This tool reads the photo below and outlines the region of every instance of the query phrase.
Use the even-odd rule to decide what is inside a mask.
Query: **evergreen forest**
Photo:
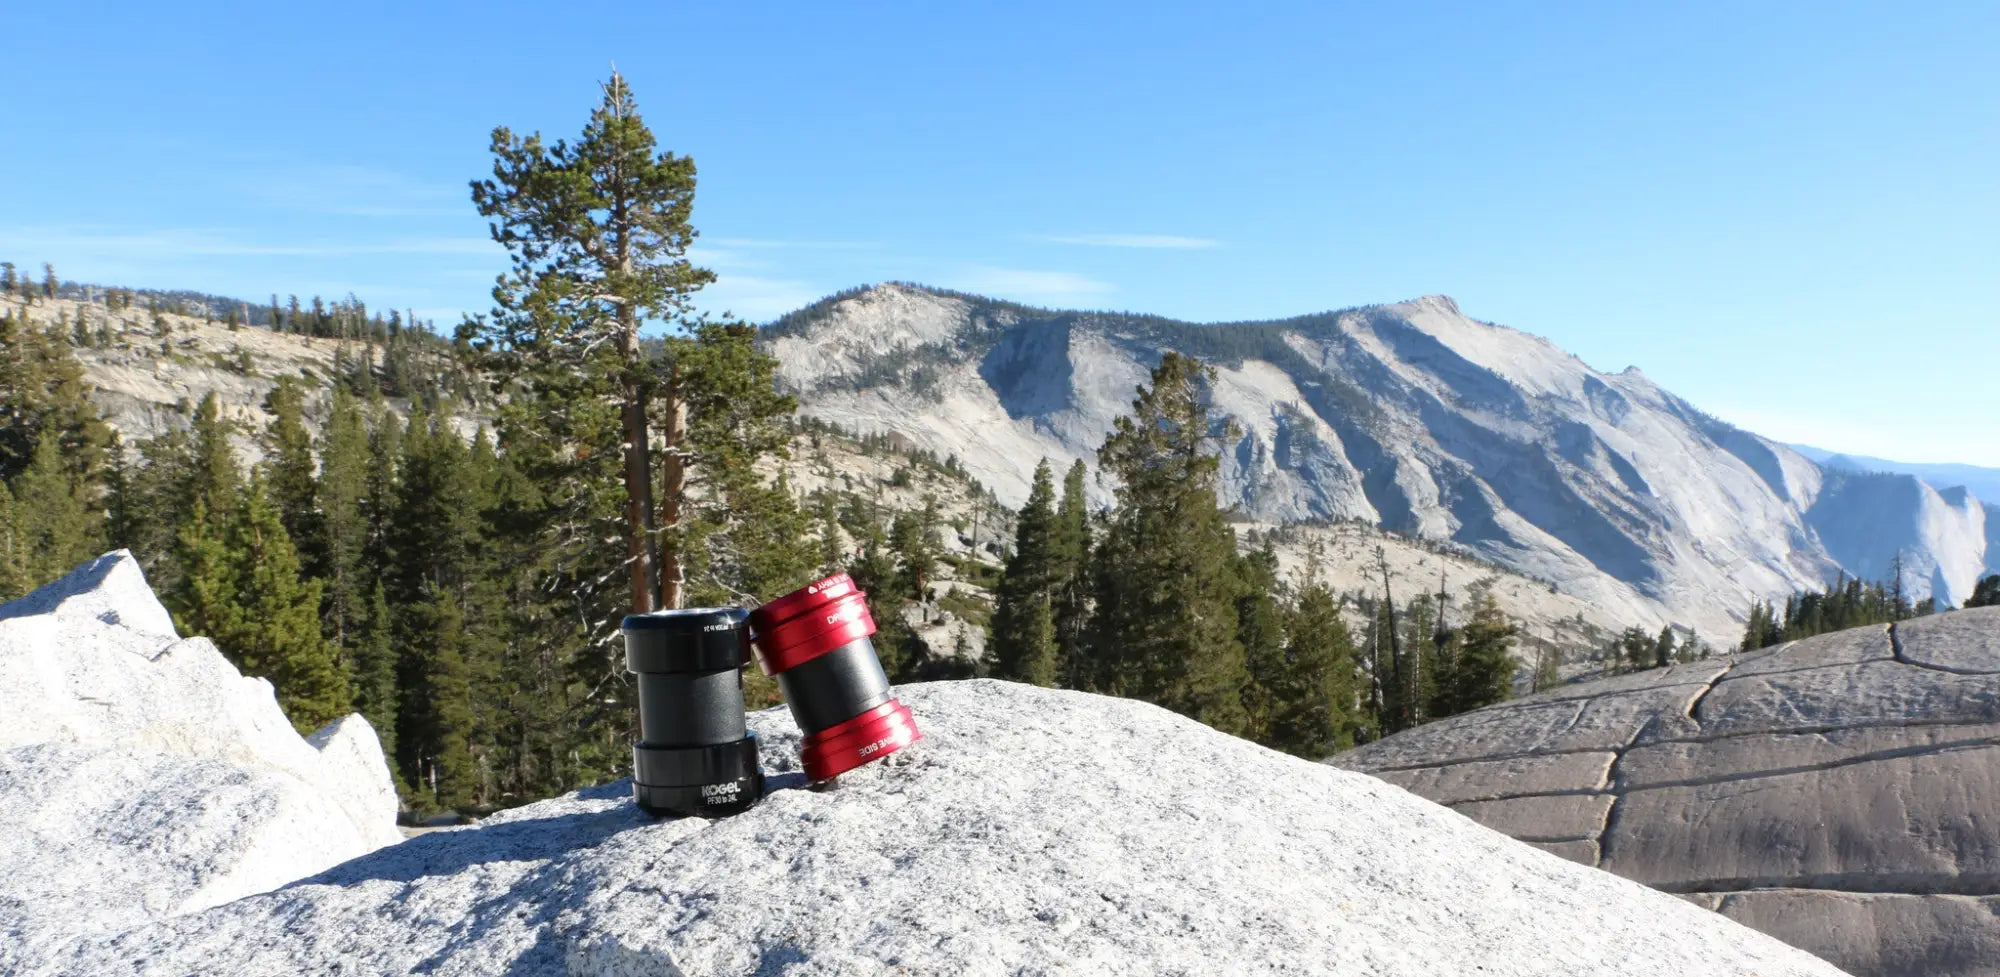
[[[1843,574],[1823,591],[1798,591],[1787,598],[1782,608],[1767,602],[1754,602],[1749,609],[1745,630],[1738,649],[1753,650],[1853,627],[1888,624],[1934,613],[1936,607],[1931,599],[1914,600],[1904,591],[1902,562],[1899,554],[1893,561],[1889,581],[1866,582]],[[2000,588],[2000,577],[1990,577],[1981,582],[1966,607],[1982,606],[1995,600],[1991,595]]]

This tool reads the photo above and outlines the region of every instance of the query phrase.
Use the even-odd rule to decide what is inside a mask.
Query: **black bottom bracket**
[[[747,810],[761,801],[766,788],[759,763],[758,740],[752,732],[739,741],[711,746],[669,747],[640,743],[634,746],[633,797],[640,808],[656,816],[722,817]]]
[[[764,790],[763,776],[760,772],[748,777],[726,783],[695,786],[659,787],[633,782],[635,800],[640,808],[655,816],[721,817],[740,813],[754,806],[761,800]]]

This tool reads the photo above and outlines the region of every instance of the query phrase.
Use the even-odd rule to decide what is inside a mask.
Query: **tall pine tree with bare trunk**
[[[695,314],[691,298],[715,276],[687,261],[696,170],[691,160],[658,150],[623,77],[613,74],[580,137],[572,144],[495,129],[493,177],[472,183],[472,198],[514,260],[494,288],[495,311],[459,327],[461,347],[499,393],[496,460],[505,476],[489,543],[506,557],[503,606],[518,639],[498,653],[508,662],[529,662],[556,705],[525,718],[534,756],[502,757],[534,782],[565,786],[621,772],[633,706],[616,631],[621,616],[705,601],[759,602],[811,581],[807,523],[788,484],[769,480],[765,460],[786,452],[795,402],[775,390],[775,362],[757,346],[753,326]]]
[[[503,126],[492,133],[493,179],[472,182],[472,199],[513,259],[513,268],[496,283],[494,316],[467,326],[492,366],[511,379],[552,380],[566,373],[588,377],[583,392],[601,396],[615,413],[624,502],[622,531],[632,612],[679,606],[682,579],[680,554],[662,550],[662,528],[677,528],[685,480],[686,405],[673,383],[659,384],[641,338],[642,324],[686,324],[692,295],[715,276],[687,261],[686,250],[697,234],[690,223],[696,176],[693,160],[657,149],[626,80],[616,72],[602,87],[602,99],[576,143],[544,144],[539,134],[519,137]],[[655,470],[653,418],[660,418],[665,464]]]

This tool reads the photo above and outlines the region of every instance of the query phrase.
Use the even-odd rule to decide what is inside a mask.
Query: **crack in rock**
[[[1894,660],[1902,664],[1917,668],[1963,676],[1991,676],[2000,675],[2000,671],[1960,668],[1921,661],[1909,657],[1905,650],[1896,622],[1892,622],[1888,626]]]
[[[1944,754],[1972,750],[2000,747],[2000,736],[1881,750],[1810,764],[1697,778],[1657,782],[1622,788],[1620,794],[1663,789],[1696,787],[1825,771],[1866,763],[1886,761],[1930,754]]]
[[[1733,660],[1707,682],[1686,704],[1683,715],[1699,729],[1704,725],[1697,714],[1700,707],[1709,694],[1735,669],[1737,662]]]
[[[1866,895],[1870,894],[1933,897],[1951,896],[1981,898],[2000,897],[2000,878],[1988,875],[1946,877],[1937,875],[1914,876],[1844,873],[1765,878],[1744,877],[1648,883],[1652,888],[1677,895],[1702,894],[1721,894],[1728,895],[1767,891],[1811,891]]]
[[[1604,822],[1599,833],[1595,866],[1602,867],[1611,851],[1614,835],[1627,793],[1623,787],[1620,766],[1629,752],[1648,729],[1652,728],[1653,720],[1641,724],[1628,741],[1616,751],[1607,769],[1605,788],[1613,795],[1613,801],[1606,811]],[[1702,729],[1702,723],[1697,713],[1703,701],[1729,674],[1738,664],[1734,659],[1707,681],[1688,701],[1683,708],[1683,716],[1698,729]]]
[[[1981,727],[1992,725],[1991,721],[1972,719],[1946,719],[1904,718],[1903,719],[1760,729],[1745,729],[1703,736],[1654,739],[1629,745],[1648,747],[1691,744],[1699,745],[1760,736],[1806,736],[1869,729],[1898,728]],[[1500,762],[1593,753],[1621,753],[1619,747],[1597,746],[1532,751],[1479,756],[1442,762],[1371,767],[1339,767],[1366,774],[1402,773],[1448,769],[1468,763]],[[1608,784],[1599,788],[1601,792],[1611,790]]]

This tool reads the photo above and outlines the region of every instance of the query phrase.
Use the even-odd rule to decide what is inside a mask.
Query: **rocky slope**
[[[136,306],[111,313],[103,303],[70,298],[43,299],[30,304],[10,296],[0,297],[0,312],[25,313],[36,325],[72,327],[82,317],[93,334],[102,329],[108,343],[75,349],[92,389],[93,401],[129,444],[186,426],[189,409],[212,391],[226,417],[243,422],[247,432],[261,431],[270,418],[263,404],[281,375],[317,382],[334,375],[336,358],[369,355],[366,343],[282,334],[255,327],[232,329],[222,322],[172,313],[155,314]],[[252,459],[261,453],[253,438],[246,438],[239,444]]]
[[[30,318],[41,324],[74,323],[79,316],[108,330],[111,342],[77,349],[98,406],[130,446],[188,423],[188,407],[213,391],[226,415],[241,422],[237,446],[245,463],[261,458],[262,444],[255,435],[271,420],[264,403],[279,376],[295,376],[316,385],[334,374],[341,359],[352,362],[372,355],[365,343],[273,333],[258,327],[238,328],[193,316],[135,308],[109,313],[102,303],[60,298],[24,307]],[[905,438],[871,446],[836,432],[803,432],[794,442],[792,459],[781,466],[799,493],[832,492],[846,509],[852,499],[885,514],[920,509],[926,496],[936,499],[946,530],[940,540],[951,561],[940,571],[941,595],[959,597],[906,607],[904,615],[935,657],[960,649],[976,654],[984,645],[983,616],[991,610],[991,581],[1012,538],[1012,513],[974,478],[913,456],[920,446]],[[1572,660],[1584,658],[1627,624],[1659,625],[1654,616],[1546,590],[1546,584],[1462,554],[1446,554],[1410,539],[1351,523],[1299,529],[1277,545],[1288,569],[1302,562],[1306,537],[1324,540],[1336,586],[1347,592],[1379,590],[1373,550],[1384,548],[1398,593],[1435,589],[1440,575],[1455,607],[1464,607],[1477,590],[1491,589],[1526,627],[1523,654],[1545,646]],[[325,388],[317,386],[306,421],[316,431],[329,402]],[[481,421],[477,414],[460,419],[468,437]],[[19,300],[0,297],[0,309],[24,310]],[[404,406],[390,399],[392,412]]]
[[[18,973],[78,936],[110,933],[216,906],[281,885],[400,840],[395,824],[397,800],[375,733],[360,716],[349,716],[302,740],[280,712],[268,682],[242,677],[205,638],[179,639],[130,555],[121,551],[93,561],[66,577],[0,609],[0,934],[0,972]]]
[[[2000,717],[2000,608],[1979,608],[1828,635],[1746,655],[1569,686],[1419,727],[1328,761],[1369,772],[1549,851],[1673,892],[1814,952],[1859,975],[1963,977],[2000,974]]]
[[[886,285],[834,297],[773,324],[768,340],[805,412],[862,431],[893,431],[931,452],[956,455],[1005,501],[1019,502],[1037,458],[1088,458],[1165,348],[1194,353],[1220,366],[1212,400],[1242,432],[1222,447],[1229,498],[1260,519],[1349,518],[1426,538],[1451,541],[1597,605],[1642,608],[1649,624],[1672,621],[1713,635],[1731,631],[1748,603],[1828,581],[1840,569],[1877,576],[1900,548],[1912,590],[1960,603],[1983,569],[2000,567],[2000,549],[1988,545],[1991,508],[1966,493],[1941,493],[1910,476],[1852,477],[1828,473],[1791,449],[1707,417],[1636,371],[1602,374],[1536,336],[1472,320],[1444,297],[1266,323],[1198,326],[1150,317],[1039,310],[912,286]]]
[[[1386,565],[1390,590],[1399,604],[1419,595],[1445,594],[1446,616],[1453,625],[1464,622],[1476,600],[1490,594],[1520,628],[1513,652],[1524,666],[1520,679],[1527,680],[1542,653],[1553,654],[1564,675],[1589,671],[1624,627],[1649,620],[1629,607],[1593,604],[1546,582],[1528,578],[1469,553],[1445,550],[1357,523],[1271,525],[1247,522],[1238,526],[1240,540],[1248,548],[1251,534],[1272,541],[1283,581],[1301,580],[1310,554],[1319,554],[1321,578],[1346,600],[1342,605],[1351,634],[1361,636],[1369,618],[1360,599],[1379,597],[1383,590],[1382,570]],[[1681,634],[1710,647],[1727,642],[1728,636]]]
[[[776,790],[757,808],[726,820],[649,820],[635,811],[623,782],[511,811],[470,828],[431,833],[274,891],[197,913],[82,937],[26,964],[21,974],[269,974],[273,973],[594,975],[827,974],[1432,974],[1835,975],[1833,966],[1681,901],[1542,853],[1372,779],[1279,755],[1142,704],[990,681],[899,688],[927,733],[924,742],[821,793],[804,789],[794,764],[799,735],[782,709],[753,715]]]

